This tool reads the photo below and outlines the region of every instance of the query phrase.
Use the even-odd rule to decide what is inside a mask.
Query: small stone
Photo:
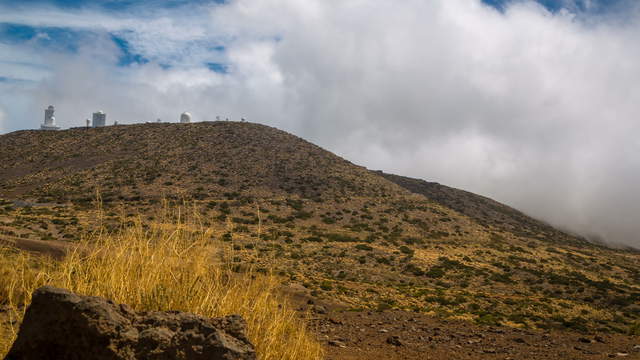
[[[313,311],[318,314],[327,314],[327,310],[326,307],[319,305],[317,305],[313,307]]]
[[[630,355],[627,353],[619,352],[615,355],[618,357],[626,357]]]
[[[592,355],[600,355],[598,354],[600,353],[596,352],[576,346],[574,346],[574,349],[578,351],[580,351],[585,354]]]
[[[401,341],[400,340],[399,336],[391,336],[387,338],[386,342],[389,344],[396,346],[401,346],[403,345]]]
[[[486,349],[483,349],[483,352],[486,353],[495,354],[497,352],[496,349],[490,348]]]
[[[388,330],[384,329],[380,329],[379,332],[382,333],[388,333]]]
[[[338,340],[332,340],[328,342],[329,344],[329,345],[342,348],[346,348],[346,345],[342,342]]]
[[[635,350],[640,350],[640,345],[636,345],[632,348]]]

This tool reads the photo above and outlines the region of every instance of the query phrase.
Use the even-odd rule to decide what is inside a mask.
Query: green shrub
[[[292,215],[296,218],[304,220],[309,219],[312,217],[312,213],[304,211],[297,211]]]
[[[347,235],[335,233],[327,233],[329,234],[324,234],[324,237],[326,237],[328,241],[335,242],[358,242],[362,241],[358,238],[352,237]]]
[[[431,268],[424,274],[424,275],[431,278],[440,278],[444,276],[445,272],[441,267],[435,266]]]
[[[405,272],[407,272],[411,273],[416,276],[423,276],[425,273],[422,269],[415,265],[416,264],[407,264],[405,268]]]
[[[502,283],[509,284],[515,283],[515,282],[512,278],[511,280],[510,274],[505,273],[501,274],[499,273],[495,273],[489,277],[489,280]]]
[[[286,204],[295,210],[300,211],[303,209],[304,205],[303,201],[301,200],[286,199]]]
[[[409,255],[413,255],[414,253],[414,251],[406,246],[402,246],[398,249],[404,254]]]
[[[424,240],[421,239],[416,237],[408,237],[403,239],[403,241],[408,245],[419,245],[424,244]]]
[[[476,319],[475,321],[477,324],[491,326],[499,326],[500,324],[500,320],[501,320],[499,316],[492,314],[484,314]]]
[[[304,238],[303,237],[302,241],[309,242],[318,242],[318,243],[322,242],[322,239],[319,237],[315,236],[312,236]]]
[[[325,291],[331,291],[333,289],[332,284],[328,281],[323,281],[320,285],[320,289],[324,290]]]

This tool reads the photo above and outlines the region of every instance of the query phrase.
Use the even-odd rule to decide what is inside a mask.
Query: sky
[[[63,127],[82,126],[93,111],[104,110],[110,122],[178,121],[180,112],[191,111],[195,121],[244,118],[291,132],[365,167],[438,182],[489,196],[564,229],[615,244],[640,247],[640,45],[640,2],[629,0],[224,0],[145,0],[0,0],[0,133],[40,127],[45,106],[55,104],[57,123]]]

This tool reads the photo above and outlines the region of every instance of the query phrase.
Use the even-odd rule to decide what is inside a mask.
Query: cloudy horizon
[[[243,118],[289,131],[366,168],[429,180],[489,196],[557,226],[612,243],[640,247],[640,192],[637,184],[640,173],[640,5],[633,1],[561,0],[466,0],[402,1],[324,0],[140,1],[31,0],[19,2],[0,0],[0,133],[40,127],[45,106],[55,104],[57,123],[64,127],[82,126],[93,111],[104,109],[110,122],[178,121],[179,113],[190,110],[196,121]]]

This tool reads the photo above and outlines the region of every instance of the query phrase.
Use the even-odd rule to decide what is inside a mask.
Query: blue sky
[[[182,111],[192,112],[195,121],[245,118],[292,132],[366,167],[437,181],[491,196],[555,224],[623,243],[640,245],[640,225],[627,214],[640,214],[640,192],[636,191],[640,170],[640,123],[640,3],[636,0],[285,0],[175,1],[0,0],[0,133],[40,127],[45,106],[56,105],[56,121],[64,128],[79,126],[96,110],[105,110],[108,121],[123,124],[157,120],[176,121]]]
[[[152,12],[156,10],[166,10],[177,9],[187,6],[214,4],[224,4],[225,0],[172,0],[166,1],[150,0],[144,1],[122,0],[0,0],[0,6],[14,7],[26,10],[33,7],[51,6],[64,10],[73,11],[88,8],[114,14],[126,14],[130,12]],[[17,21],[1,21],[0,26],[0,43],[7,43],[11,44],[26,43],[35,48],[45,48],[52,51],[75,52],[82,41],[92,37],[91,31],[68,27],[63,24],[56,26],[35,26]],[[550,11],[555,12],[565,9],[586,14],[600,14],[617,9],[625,0],[579,0],[575,1],[559,0],[536,0]],[[150,61],[156,61],[166,67],[172,66],[172,59],[150,59],[146,54],[138,52],[122,33],[123,31],[109,33],[110,38],[120,51],[120,56],[116,63],[120,66],[125,66],[148,63]],[[213,71],[226,73],[230,67],[226,64],[217,62],[217,59],[203,59],[202,65]],[[482,0],[482,2],[502,11],[516,0]],[[12,79],[11,74],[0,74],[5,79]],[[224,51],[224,45],[216,45],[220,52]]]
[[[596,12],[605,12],[620,5],[625,0],[579,0],[575,1],[557,0],[538,0],[536,1],[551,11],[558,11],[563,8],[574,10]],[[514,0],[483,0],[483,2],[499,9],[502,9],[511,2]]]
[[[14,0],[0,0],[0,6],[18,9],[27,12],[31,8],[56,8],[62,11],[79,11],[90,8],[92,12],[99,12],[116,16],[122,15],[126,16],[131,13],[139,14],[146,13],[152,14],[156,11],[169,11],[185,7],[202,6],[209,4],[223,4],[225,0],[182,0],[160,1],[106,0],[23,0],[18,2]],[[35,49],[44,49],[51,51],[68,52],[75,53],[82,42],[91,40],[95,35],[95,29],[85,29],[66,26],[63,22],[56,26],[38,26],[22,23],[18,20],[5,19],[5,21],[0,21],[0,43],[11,44],[26,44]],[[120,54],[117,64],[121,66],[125,66],[148,63],[150,59],[143,53],[139,53],[126,37],[134,33],[126,28],[115,31],[106,31],[113,44],[119,48]],[[207,59],[201,63],[213,71],[224,72],[227,67],[223,64],[219,64],[213,59]],[[166,67],[171,66],[171,59],[164,59],[158,58],[154,60]],[[216,45],[215,47],[220,51],[224,50],[224,46]],[[11,78],[10,74],[0,74],[7,78]]]

